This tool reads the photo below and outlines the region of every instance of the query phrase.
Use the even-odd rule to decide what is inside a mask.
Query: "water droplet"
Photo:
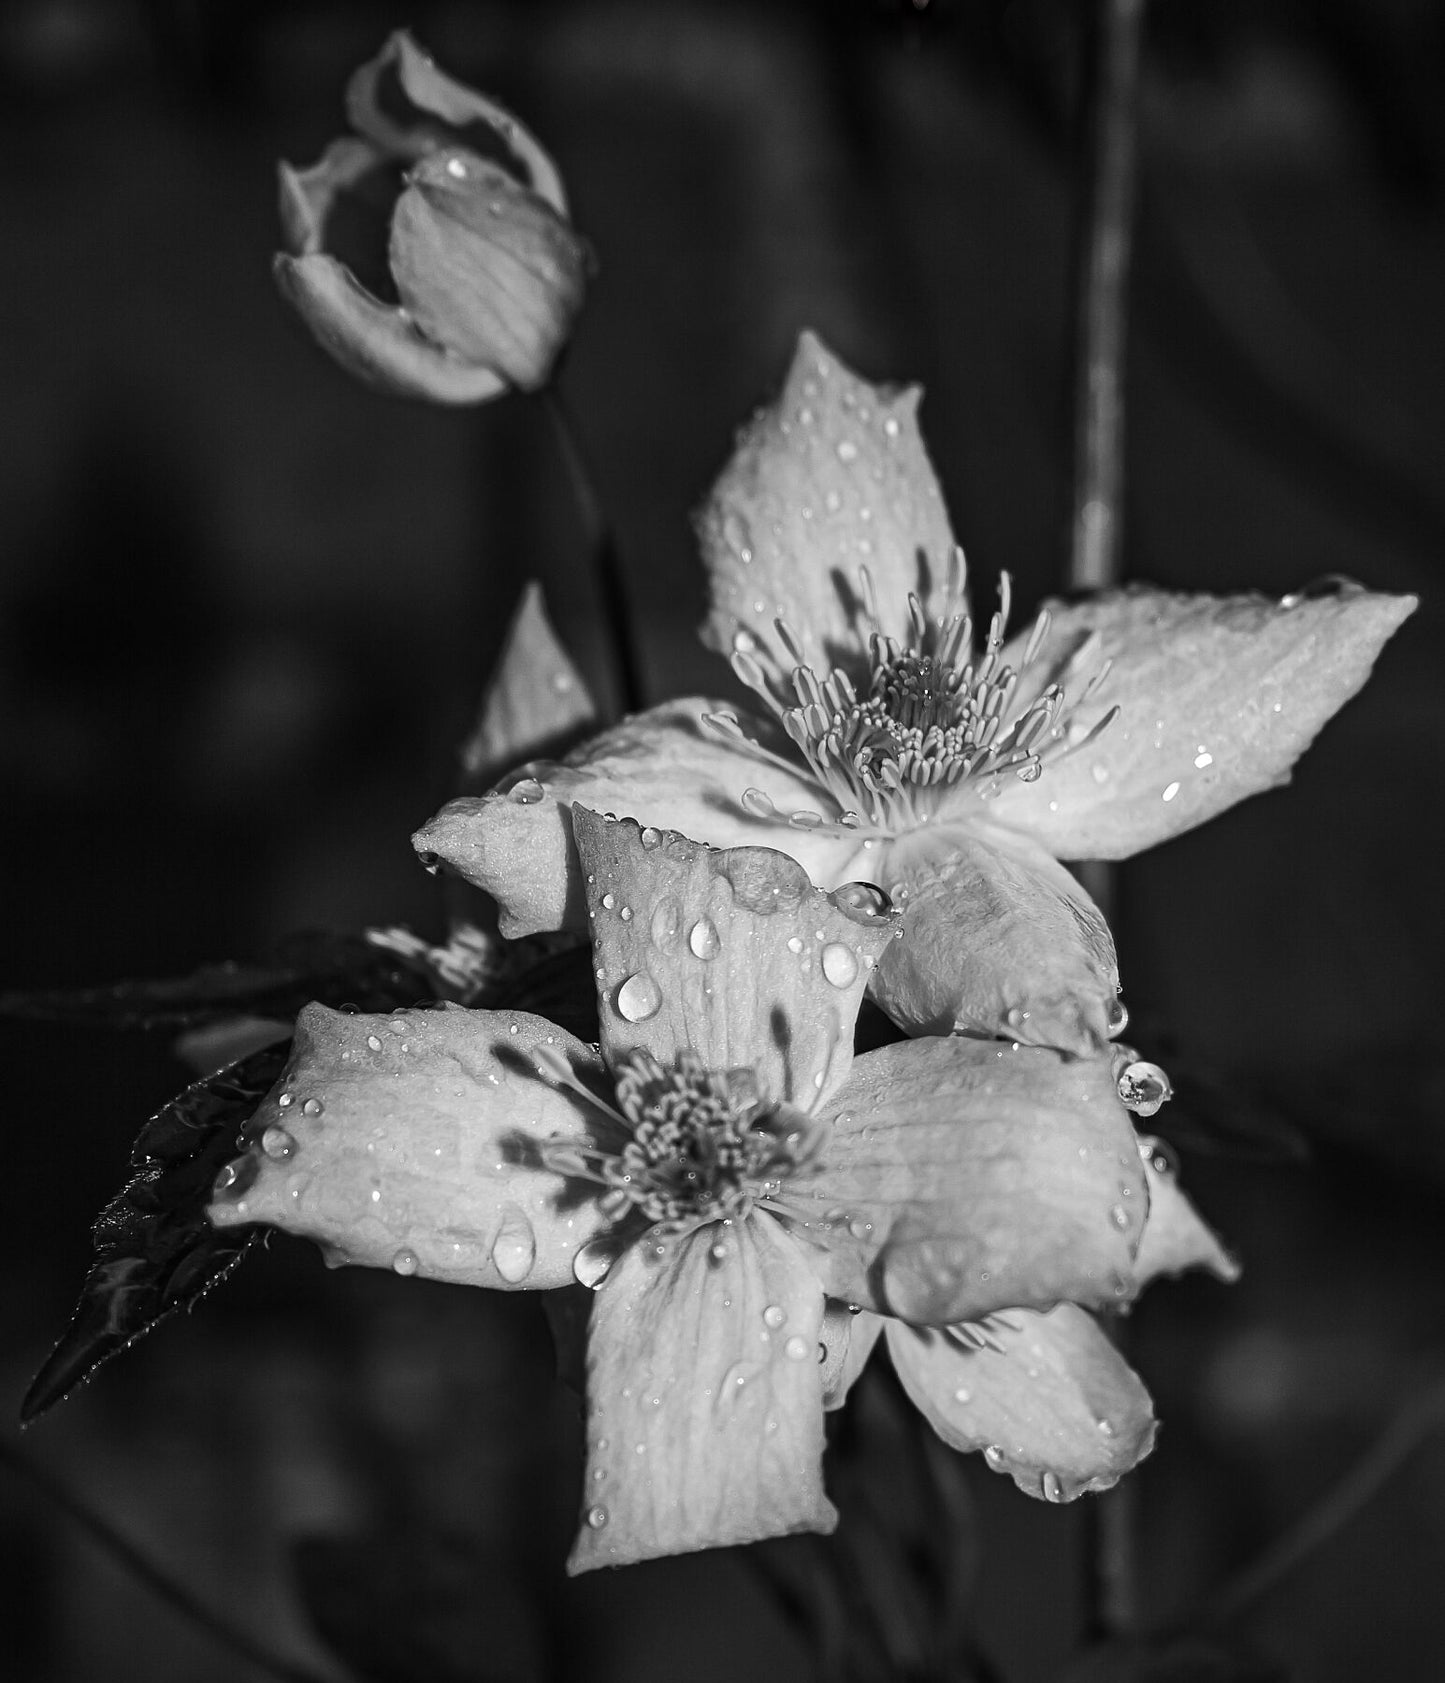
[[[586,1523],[592,1530],[601,1530],[607,1525],[609,1517],[608,1511],[605,1506],[598,1504],[589,1508],[586,1517]]]
[[[767,794],[754,787],[749,787],[741,794],[740,803],[744,810],[754,817],[761,819],[769,819],[776,816],[776,805]]]
[[[574,1276],[579,1284],[596,1291],[604,1284],[616,1258],[615,1249],[608,1240],[594,1240],[581,1247],[574,1258],[573,1267]]]
[[[1165,802],[1169,802],[1173,800],[1178,793],[1181,786],[1178,781],[1173,781],[1165,787],[1160,798]]]
[[[632,909],[628,906],[624,905],[620,910],[619,915],[621,921],[626,922],[631,921],[633,914]]]
[[[296,1148],[296,1141],[285,1129],[272,1125],[266,1129],[262,1136],[261,1147],[267,1157],[277,1160],[285,1160],[293,1154]]]
[[[447,160],[445,166],[447,173],[457,179],[465,179],[467,175],[467,168],[465,162],[460,158],[454,156]]]
[[[892,911],[893,905],[889,896],[874,884],[863,882],[850,882],[842,885],[834,892],[833,899],[840,908],[872,918],[886,916]]]
[[[527,777],[514,784],[508,792],[509,797],[515,804],[537,804],[543,800],[545,793],[542,783],[535,778]]]
[[[1109,767],[1101,763],[1097,763],[1091,767],[1091,776],[1096,783],[1101,785],[1109,781],[1110,773]]]
[[[615,896],[610,892],[605,892],[601,899],[601,904],[604,909],[611,910],[615,907],[616,903]]]
[[[1021,1029],[1030,1017],[1030,1012],[1018,1006],[1011,1006],[1005,1013],[1005,1023],[1008,1028],[1015,1031]]]
[[[705,916],[692,925],[688,938],[688,945],[695,957],[708,962],[717,957],[721,949],[721,942],[716,926],[709,917]]]
[[[1118,1093],[1122,1102],[1137,1115],[1148,1117],[1155,1115],[1172,1096],[1172,1086],[1166,1073],[1159,1065],[1141,1060],[1127,1065],[1118,1077]]]
[[[1001,1470],[1007,1461],[1003,1450],[998,1444],[992,1444],[985,1447],[983,1452],[986,1463],[995,1471]]]
[[[785,1355],[791,1360],[800,1361],[806,1358],[809,1352],[808,1341],[801,1336],[795,1335],[787,1339],[784,1349]]]
[[[825,979],[836,988],[847,988],[855,981],[858,974],[858,963],[856,953],[843,943],[831,942],[824,947],[821,956],[821,966]]]
[[[1208,751],[1201,747],[1193,762],[1196,768],[1203,769],[1213,763],[1213,756]]]
[[[661,834],[655,827],[647,826],[640,831],[640,841],[645,850],[653,850],[660,844]]]
[[[664,954],[670,954],[676,947],[680,937],[682,913],[680,904],[674,896],[666,895],[656,904],[650,922],[650,933],[653,944]]]
[[[954,1400],[960,1404],[967,1404],[971,1399],[971,1393],[967,1388],[959,1387],[953,1392]]]
[[[394,1254],[391,1265],[394,1272],[402,1277],[410,1277],[417,1273],[419,1266],[419,1260],[415,1252],[409,1248],[403,1247]]]
[[[1129,1013],[1123,1001],[1116,997],[1110,1002],[1107,1015],[1107,1025],[1110,1038],[1114,1038],[1123,1033],[1129,1022]]]
[[[857,445],[846,439],[839,442],[836,447],[836,453],[839,460],[845,464],[849,464],[855,461],[858,455]]]
[[[652,977],[647,972],[638,972],[625,979],[618,989],[616,997],[617,1013],[630,1023],[639,1023],[654,1017],[660,1009],[662,997],[660,989]]]
[[[1097,1428],[1103,1436],[1112,1438],[1116,1433],[1116,1428],[1112,1422],[1106,1418],[1101,1418],[1096,1421]]]
[[[794,936],[789,938],[787,944],[788,950],[796,956],[802,954],[804,944],[800,938]]]
[[[1127,1228],[1129,1221],[1128,1215],[1123,1205],[1117,1204],[1110,1208],[1110,1219],[1115,1227],[1122,1230]]]
[[[294,1096],[289,1092],[283,1092],[277,1098],[278,1107],[284,1109],[290,1107],[294,1102]]]
[[[373,1052],[379,1052],[382,1048],[383,1043],[378,1035],[372,1034],[367,1037],[367,1045]]]
[[[239,1175],[239,1165],[237,1160],[224,1165],[217,1175],[213,1185],[213,1194],[218,1196],[230,1190],[235,1184]]]
[[[535,1258],[535,1236],[531,1223],[519,1208],[512,1206],[494,1240],[491,1250],[491,1261],[503,1279],[512,1284],[520,1283],[531,1272]]]
[[[1055,1473],[1047,1469],[1041,1476],[1040,1486],[1043,1499],[1051,1503],[1061,1503],[1064,1499],[1064,1494],[1061,1482]]]
[[[785,1322],[787,1318],[786,1310],[780,1305],[770,1304],[763,1310],[762,1318],[766,1326],[772,1329],[780,1328]]]
[[[302,1107],[302,1113],[307,1116],[314,1117],[323,1113],[324,1105],[321,1099],[313,1097],[305,1101]]]

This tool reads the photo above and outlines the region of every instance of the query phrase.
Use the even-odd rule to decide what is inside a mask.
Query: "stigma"
[[[640,1049],[622,1058],[615,1072],[616,1110],[587,1095],[619,1127],[615,1145],[581,1145],[571,1140],[542,1146],[543,1161],[556,1170],[593,1181],[603,1188],[598,1207],[614,1223],[634,1216],[653,1229],[681,1231],[716,1220],[738,1221],[779,1193],[788,1177],[813,1154],[818,1130],[802,1112],[768,1101],[751,1069],[711,1070],[692,1050],[681,1050],[670,1068]]]

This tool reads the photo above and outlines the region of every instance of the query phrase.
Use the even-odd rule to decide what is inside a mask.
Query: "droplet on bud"
[[[1140,1060],[1127,1065],[1118,1077],[1118,1091],[1121,1102],[1138,1116],[1149,1117],[1155,1115],[1173,1095],[1172,1085],[1166,1073],[1155,1063]]]

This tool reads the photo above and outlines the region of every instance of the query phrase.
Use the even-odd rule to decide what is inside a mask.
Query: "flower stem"
[[[1093,53],[1086,110],[1087,172],[1082,203],[1076,279],[1074,427],[1068,586],[1076,590],[1105,588],[1119,582],[1124,470],[1124,361],[1136,169],[1138,87],[1145,0],[1096,0],[1093,12]],[[1090,1633],[1096,1640],[1128,1634],[1140,1626],[1136,1493],[1127,1480],[1099,1497],[1089,1510],[1087,1604]],[[1107,864],[1092,862],[1080,867],[1080,879],[1107,919],[1113,917],[1116,895],[1115,871]]]
[[[0,1462],[32,1485],[40,1494],[77,1524],[128,1573],[184,1619],[211,1637],[218,1645],[244,1658],[261,1672],[284,1683],[325,1683],[320,1674],[280,1657],[208,1607],[183,1584],[141,1552],[136,1545],[80,1499],[63,1482],[39,1466],[12,1444],[0,1437]]]
[[[574,417],[556,380],[541,389],[541,400],[551,420],[586,531],[601,609],[610,637],[614,680],[623,713],[632,713],[644,706],[644,691],[636,632],[630,609],[615,529],[601,502]]]

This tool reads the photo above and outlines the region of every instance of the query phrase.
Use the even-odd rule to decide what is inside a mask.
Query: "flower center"
[[[543,1147],[543,1159],[562,1173],[580,1174],[604,1187],[599,1206],[614,1222],[635,1212],[651,1226],[677,1230],[714,1220],[743,1218],[755,1202],[775,1194],[805,1156],[814,1132],[805,1116],[763,1098],[752,1069],[710,1070],[691,1050],[683,1050],[669,1069],[644,1050],[629,1053],[616,1071],[617,1111],[607,1111],[626,1133],[619,1148],[581,1147],[569,1141]]]
[[[953,786],[969,782],[982,798],[999,793],[1005,774],[1031,783],[1041,775],[1046,759],[1084,744],[1111,720],[1112,712],[1078,742],[1066,741],[1066,696],[1059,683],[1048,683],[1020,703],[1021,680],[1037,656],[1050,622],[1046,612],[1039,615],[1016,667],[1002,663],[1001,655],[1010,608],[1011,582],[1006,572],[1000,579],[1000,604],[976,659],[972,651],[972,622],[965,609],[963,560],[957,555],[942,594],[942,610],[930,616],[915,595],[909,598],[911,634],[903,644],[881,631],[870,576],[859,574],[867,633],[868,689],[861,700],[849,675],[837,667],[821,680],[804,662],[797,639],[783,620],[774,626],[781,644],[795,662],[790,675],[746,632],[734,646],[733,669],[773,710],[817,779],[840,807],[839,826],[895,833],[928,821]],[[766,751],[746,740],[732,717],[714,714],[707,721],[716,731],[767,758]],[[761,791],[748,790],[742,804],[755,814],[772,807]],[[793,823],[813,828],[825,822],[822,814],[791,814]],[[1083,698],[1103,679],[1107,664],[1094,674]]]

